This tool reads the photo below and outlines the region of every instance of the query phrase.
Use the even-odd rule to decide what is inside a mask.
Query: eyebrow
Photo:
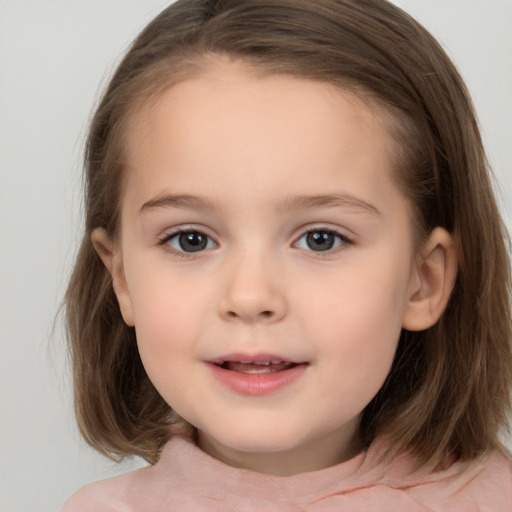
[[[186,194],[164,194],[151,199],[144,203],[140,209],[140,212],[142,212],[160,208],[195,209],[214,210],[216,205],[210,200],[203,197]]]
[[[351,194],[345,193],[341,194],[315,195],[285,196],[277,211],[284,212],[306,210],[311,208],[328,207],[341,207],[375,215],[381,215],[380,211],[372,204],[357,197]],[[209,199],[204,197],[187,194],[163,194],[151,199],[144,203],[140,209],[141,213],[152,210],[162,208],[188,209],[217,210],[216,204]]]
[[[279,210],[288,211],[303,210],[312,208],[325,207],[340,207],[377,215],[381,215],[381,212],[372,204],[351,194],[345,193],[340,194],[318,195],[310,195],[285,197]]]

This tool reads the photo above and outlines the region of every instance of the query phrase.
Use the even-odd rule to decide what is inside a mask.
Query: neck
[[[201,449],[213,457],[230,466],[275,476],[289,476],[316,471],[342,463],[356,456],[362,448],[358,433],[352,432],[350,437],[343,439],[342,434],[336,431],[312,442],[283,451],[271,452],[240,451],[224,445],[202,432],[198,432],[198,444]]]

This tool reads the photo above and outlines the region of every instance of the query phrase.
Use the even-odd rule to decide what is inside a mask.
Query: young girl
[[[512,510],[512,471],[498,437],[507,422],[511,376],[509,273],[505,230],[497,209],[471,101],[457,71],[435,40],[409,16],[384,0],[179,0],[163,11],[137,38],[109,85],[93,119],[86,151],[86,230],[67,293],[68,328],[73,361],[77,419],[83,436],[94,448],[115,459],[137,454],[150,462],[150,467],[83,488],[65,506],[64,511],[277,510],[415,510]]]

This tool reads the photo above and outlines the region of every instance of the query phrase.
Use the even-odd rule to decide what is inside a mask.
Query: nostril
[[[260,312],[257,316],[261,318],[271,318],[274,316],[274,312],[270,310],[265,310]],[[227,316],[233,319],[238,318],[244,315],[241,315],[238,313],[234,311],[229,311],[225,314],[227,314]]]

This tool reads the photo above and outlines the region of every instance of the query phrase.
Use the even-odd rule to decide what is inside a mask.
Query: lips
[[[276,360],[269,361],[258,361],[247,363],[236,361],[226,361],[218,366],[229,371],[233,371],[242,373],[257,374],[265,374],[287,370],[297,365],[295,363]]]
[[[216,380],[231,390],[237,393],[254,396],[274,393],[290,384],[302,375],[309,363],[288,360],[276,355],[260,354],[252,355],[234,354],[207,361]]]

